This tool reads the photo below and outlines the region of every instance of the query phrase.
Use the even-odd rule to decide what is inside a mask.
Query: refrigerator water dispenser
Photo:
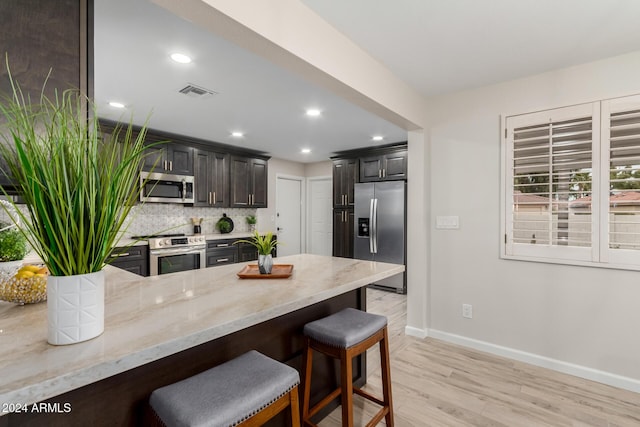
[[[370,236],[369,227],[369,218],[358,218],[358,229],[357,236],[360,237],[368,237]]]

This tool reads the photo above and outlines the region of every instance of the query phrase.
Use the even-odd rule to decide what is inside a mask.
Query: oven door
[[[154,250],[150,250],[150,276],[154,276],[158,275],[204,268],[206,264],[206,246],[199,247],[181,248]]]

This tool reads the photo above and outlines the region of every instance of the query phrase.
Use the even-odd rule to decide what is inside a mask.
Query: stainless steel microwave
[[[194,203],[194,176],[189,176],[147,172],[140,172],[140,201],[149,202],[171,203],[190,204]]]

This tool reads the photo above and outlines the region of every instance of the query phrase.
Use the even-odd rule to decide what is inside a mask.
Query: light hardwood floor
[[[406,296],[376,290],[368,289],[368,311],[388,316],[389,326],[395,426],[503,426],[508,427],[529,426],[640,426],[640,394],[618,389],[613,387],[447,343],[432,338],[420,339],[404,335],[406,312]],[[381,396],[379,356],[377,346],[368,351],[368,383],[365,388]],[[354,425],[365,426],[378,407],[356,395],[354,399]],[[320,423],[320,427],[341,426],[341,415],[339,407]]]

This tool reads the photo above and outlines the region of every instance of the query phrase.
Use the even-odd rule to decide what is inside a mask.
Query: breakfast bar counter
[[[285,279],[241,279],[236,275],[247,263],[236,264],[144,278],[110,266],[106,267],[105,294],[105,331],[101,336],[83,343],[66,346],[52,346],[47,343],[46,303],[22,306],[0,302],[0,413],[0,427],[12,425],[37,425],[38,417],[46,415],[47,425],[135,425],[140,423],[146,400],[151,390],[203,371],[253,348],[299,369],[301,347],[301,331],[303,324],[347,307],[365,309],[365,285],[402,272],[405,266],[342,258],[303,254],[273,259],[275,264],[294,264],[293,275]],[[318,387],[331,388],[334,374],[317,382]],[[360,361],[358,374],[364,376],[364,362]],[[25,407],[26,412],[8,413]],[[325,363],[325,369],[333,370],[331,363]],[[46,404],[34,406],[37,401]]]

